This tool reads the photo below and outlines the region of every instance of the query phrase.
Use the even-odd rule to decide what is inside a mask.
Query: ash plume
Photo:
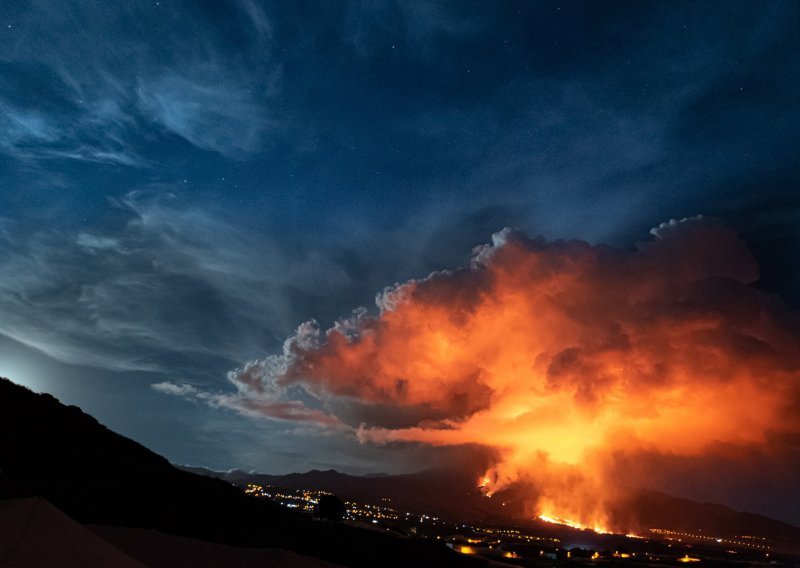
[[[800,435],[800,328],[797,317],[775,297],[754,287],[759,269],[745,242],[717,220],[698,217],[662,224],[632,251],[574,241],[549,242],[507,229],[494,235],[491,244],[475,248],[469,268],[442,272],[387,288],[377,298],[378,314],[360,310],[323,332],[315,322],[306,322],[285,342],[283,354],[254,362],[228,374],[249,411],[291,421],[293,415],[269,413],[289,402],[300,419],[348,427],[364,444],[407,442],[441,446],[478,445],[490,448],[497,459],[479,480],[488,494],[522,481],[538,488],[531,496],[531,512],[573,519],[588,527],[614,526],[607,512],[620,491],[612,473],[620,456],[641,455],[702,456],[717,447],[762,447],[775,437]]]

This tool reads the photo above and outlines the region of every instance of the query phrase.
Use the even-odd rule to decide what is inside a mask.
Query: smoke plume
[[[243,399],[296,405],[310,409],[297,417],[348,426],[365,443],[415,442],[437,446],[482,445],[492,449],[498,460],[480,479],[488,495],[520,480],[536,486],[532,512],[575,520],[587,526],[608,526],[607,510],[617,491],[611,475],[615,458],[637,452],[696,457],[718,445],[757,447],[775,436],[800,434],[800,337],[798,319],[774,297],[754,287],[759,267],[744,242],[719,222],[698,217],[663,224],[634,249],[626,251],[574,241],[546,242],[508,229],[494,235],[492,244],[475,248],[469,268],[433,273],[428,278],[392,286],[377,296],[378,315],[359,310],[324,332],[313,322],[304,323],[284,345],[284,354],[253,362],[228,374]]]

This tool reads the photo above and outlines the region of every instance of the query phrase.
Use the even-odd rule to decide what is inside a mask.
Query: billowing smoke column
[[[323,334],[313,322],[305,324],[286,342],[284,355],[253,362],[229,375],[242,396],[264,401],[264,408],[281,401],[311,407],[297,416],[323,418],[328,427],[352,428],[361,441],[378,444],[401,441],[438,445],[481,444],[495,449],[498,460],[482,479],[488,493],[520,480],[537,486],[533,513],[574,520],[588,526],[606,526],[606,507],[615,495],[609,465],[618,452],[651,451],[686,456],[701,454],[714,444],[759,445],[770,435],[800,433],[800,345],[797,320],[777,300],[749,285],[758,278],[757,266],[745,243],[716,221],[697,218],[662,225],[634,251],[622,251],[577,241],[544,242],[507,229],[493,236],[493,244],[476,248],[469,269],[432,274],[425,280],[396,285],[377,297],[378,316],[359,311]]]

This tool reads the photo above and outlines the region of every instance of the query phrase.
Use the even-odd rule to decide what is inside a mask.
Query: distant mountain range
[[[293,489],[319,489],[333,492],[344,498],[371,503],[379,503],[381,499],[390,499],[393,507],[399,510],[434,515],[455,521],[527,524],[541,531],[563,533],[569,529],[554,527],[531,519],[522,506],[524,488],[516,488],[487,500],[475,486],[475,476],[457,472],[435,470],[403,475],[352,476],[332,470],[322,471],[317,470],[280,476],[250,473],[234,470],[227,472],[216,472],[202,468],[182,466],[184,470],[225,480],[235,484],[254,483]],[[745,535],[768,538],[776,549],[800,554],[800,528],[757,514],[736,511],[722,505],[696,502],[653,491],[638,490],[611,513],[629,527],[638,527],[637,532],[650,528],[727,538]]]
[[[402,567],[421,565],[420,558],[430,565],[448,567],[476,567],[486,565],[482,559],[459,555],[441,544],[423,540],[401,538],[388,533],[355,528],[338,523],[312,521],[308,516],[290,511],[270,502],[249,497],[227,482],[181,470],[134,441],[112,432],[76,407],[63,405],[51,395],[38,394],[0,377],[0,499],[40,496],[80,523],[116,527],[120,530],[99,529],[105,536],[135,556],[138,545],[130,541],[163,542],[150,533],[120,532],[123,527],[154,529],[160,533],[223,544],[256,548],[280,548],[340,565],[366,568],[375,566]]]
[[[264,485],[274,485],[290,489],[322,489],[350,499],[377,503],[383,498],[390,499],[393,505],[407,511],[423,513],[456,521],[468,520],[489,522],[506,521],[515,516],[498,501],[483,497],[475,484],[475,476],[471,472],[443,470],[434,470],[402,475],[377,475],[355,476],[331,470],[324,471],[314,470],[304,473],[294,473],[281,476],[249,473],[238,470],[226,472],[216,472],[204,468],[180,466],[183,470],[224,480],[234,484],[253,483]]]

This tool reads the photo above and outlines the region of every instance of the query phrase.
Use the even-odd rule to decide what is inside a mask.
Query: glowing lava
[[[485,476],[480,480],[478,487],[484,497],[491,498],[493,494],[493,492],[490,487],[491,480]]]
[[[543,521],[554,524],[558,524],[580,530],[591,530],[599,534],[608,534],[610,532],[598,526],[588,527],[576,521],[545,514],[540,514],[537,518]]]

